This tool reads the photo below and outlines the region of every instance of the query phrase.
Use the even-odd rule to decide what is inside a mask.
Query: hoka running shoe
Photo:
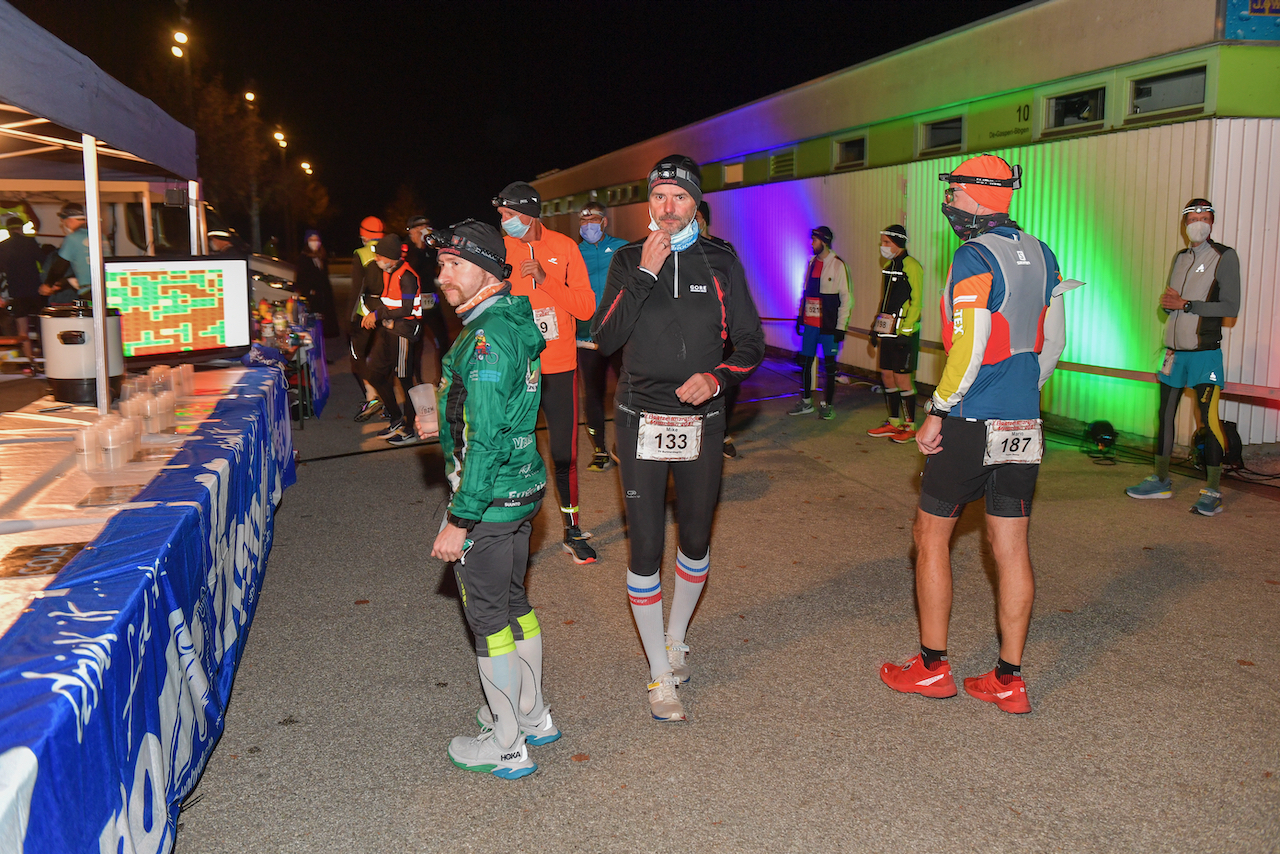
[[[993,703],[1003,711],[1015,714],[1029,713],[1032,709],[1027,696],[1025,681],[1019,676],[1013,676],[999,677],[994,669],[983,676],[964,679],[964,687],[967,693],[980,700]]]
[[[926,667],[921,654],[917,654],[902,665],[887,663],[883,665],[880,671],[880,677],[885,684],[894,690],[905,693],[917,693],[929,698],[941,699],[956,696],[957,690],[949,663],[941,660],[932,671]]]
[[[493,730],[488,730],[475,737],[460,736],[453,738],[448,748],[448,755],[453,764],[465,770],[490,774],[505,779],[517,779],[533,773],[538,767],[529,757],[524,737],[519,735],[514,745],[505,749],[498,745]]]
[[[1154,475],[1150,475],[1137,485],[1129,487],[1125,490],[1129,497],[1137,499],[1166,499],[1172,497],[1172,482],[1168,479],[1163,480]]]
[[[562,733],[553,722],[548,706],[544,706],[541,714],[528,716],[518,715],[520,731],[524,736],[526,744],[533,746],[541,746],[558,740]],[[493,729],[493,720],[490,708],[486,703],[477,711],[476,720],[484,732]]]
[[[1191,512],[1204,516],[1212,516],[1220,514],[1223,510],[1220,492],[1205,488],[1202,488],[1199,493],[1199,498],[1190,509]]]

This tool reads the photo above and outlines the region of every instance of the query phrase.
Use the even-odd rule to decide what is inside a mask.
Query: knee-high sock
[[[514,745],[520,733],[516,712],[521,688],[521,660],[513,647],[510,652],[500,655],[478,656],[478,665],[483,689],[493,717],[495,736],[499,744],[505,749]]]
[[[889,419],[895,423],[900,423],[900,414],[901,396],[897,388],[886,385],[882,388],[889,414]]]
[[[543,640],[540,631],[532,637],[515,641],[516,650],[522,667],[519,711],[523,715],[528,716],[542,709],[544,705],[542,689],[542,672]],[[531,611],[528,617],[534,616]]]
[[[672,641],[683,643],[690,620],[704,588],[709,568],[709,551],[700,559],[694,560],[677,549],[677,562],[675,587],[669,619],[668,635]]]
[[[655,679],[671,669],[666,652],[663,623],[660,576],[656,573],[651,576],[639,576],[627,570],[627,589],[633,615],[651,671],[651,679]]]
[[[802,398],[805,400],[811,400],[816,378],[814,374],[815,370],[816,360],[816,356],[802,356],[803,373],[802,388]]]
[[[916,400],[915,396],[914,383],[913,388],[900,391],[901,402],[905,410],[905,423],[909,425],[914,425],[915,421]]]

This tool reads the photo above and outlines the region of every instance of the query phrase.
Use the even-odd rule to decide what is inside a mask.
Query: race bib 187
[[[1008,421],[994,420],[986,421],[987,439],[983,465],[995,465],[1008,463],[1037,464],[1041,462],[1043,454],[1043,434],[1040,418]]]

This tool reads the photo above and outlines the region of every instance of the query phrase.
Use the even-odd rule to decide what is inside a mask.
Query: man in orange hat
[[[1020,667],[1035,593],[1029,550],[1029,518],[1043,445],[1040,415],[1040,390],[1054,370],[1065,343],[1065,316],[1061,295],[1082,283],[1062,280],[1054,253],[1009,218],[1012,192],[1020,186],[1021,169],[991,154],[968,159],[954,172],[938,176],[948,184],[941,212],[964,242],[956,252],[942,297],[943,339],[948,358],[915,441],[926,458],[914,534],[917,551],[916,580],[921,652],[902,665],[887,663],[881,667],[881,679],[892,689],[938,699],[957,695],[946,651],[952,598],[950,539],[964,505],[980,498],[985,500],[987,533],[997,565],[1000,652],[996,668],[982,676],[963,680],[966,692],[1009,713],[1027,713],[1031,709]]]

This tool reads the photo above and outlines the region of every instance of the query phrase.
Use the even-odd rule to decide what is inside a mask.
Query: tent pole
[[[105,297],[100,197],[96,138],[85,133],[82,137],[86,201],[85,209],[89,234],[89,251],[91,270],[91,297],[93,309],[93,320],[97,399],[99,414],[104,416],[110,413],[111,401],[108,379],[106,316],[107,305]]]
[[[202,246],[203,242],[199,227],[200,220],[199,211],[199,184],[195,181],[188,181],[188,209],[191,255],[203,255],[207,250]]]
[[[149,186],[146,191],[140,193],[143,212],[144,226],[145,244],[144,254],[148,256],[155,256],[155,241],[154,228],[152,220],[152,211]]]

